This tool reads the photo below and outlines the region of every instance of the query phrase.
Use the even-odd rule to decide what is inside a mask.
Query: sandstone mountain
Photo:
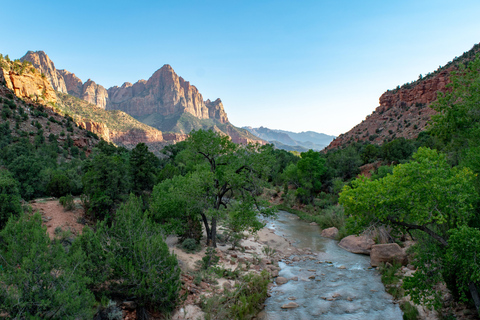
[[[0,82],[5,89],[10,91],[18,98],[29,104],[42,106],[47,113],[51,113],[54,118],[68,115],[79,127],[91,131],[105,140],[131,149],[140,142],[144,142],[150,147],[151,151],[158,151],[168,144],[175,142],[164,138],[162,132],[142,123],[125,113],[117,110],[107,111],[85,101],[60,91],[55,91],[45,73],[38,70],[27,60],[10,62],[0,57]],[[57,78],[61,84],[63,78]],[[174,137],[180,141],[182,137]],[[48,72],[48,68],[43,70]]]
[[[364,120],[349,131],[337,137],[326,149],[332,149],[345,146],[353,142],[360,141],[369,141],[373,143],[380,144],[401,137],[412,139],[416,138],[420,132],[424,130],[435,111],[430,106],[437,98],[437,93],[449,90],[446,86],[449,82],[449,76],[451,72],[457,69],[460,63],[466,63],[475,58],[475,56],[480,50],[480,44],[476,44],[472,49],[466,52],[461,56],[456,58],[437,70],[422,77],[415,81],[399,86],[393,90],[387,90],[379,99],[380,105]]]
[[[264,142],[252,135],[248,131],[237,128],[230,124],[222,103],[220,99],[214,101],[204,100],[197,88],[177,75],[171,66],[165,65],[154,73],[148,80],[140,80],[133,84],[126,81],[121,87],[115,86],[107,90],[90,79],[84,83],[71,72],[64,70],[57,70],[54,64],[43,51],[29,52],[21,60],[29,61],[47,77],[56,91],[76,97],[105,110],[120,110],[148,125],[167,134],[166,136],[176,140],[168,140],[172,142],[183,140],[190,131],[196,129],[211,129],[222,132],[230,136],[235,143]]]
[[[263,127],[258,128],[246,127],[242,127],[249,131],[254,135],[269,142],[274,144],[277,148],[289,151],[296,151],[303,152],[311,149],[319,151],[325,148],[335,137],[321,133],[310,131],[297,133],[288,131],[271,129]]]
[[[1,140],[14,142],[26,137],[30,142],[41,141],[40,136],[44,140],[57,141],[59,150],[68,160],[75,154],[67,151],[75,146],[77,153],[84,152],[87,156],[99,139],[95,135],[74,124],[70,118],[58,113],[54,105],[58,101],[54,90],[46,77],[28,63],[22,62],[5,60],[0,54],[0,101],[2,105],[0,121],[0,127],[3,127]]]

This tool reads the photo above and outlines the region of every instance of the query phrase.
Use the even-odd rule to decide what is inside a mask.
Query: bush
[[[47,193],[55,197],[60,197],[65,195],[71,192],[70,181],[70,180],[63,172],[57,171],[59,172],[54,172],[49,182],[46,187]]]
[[[65,210],[69,211],[74,209],[75,207],[74,199],[72,195],[67,195],[60,198],[59,199],[60,204],[62,205]]]
[[[222,295],[214,295],[210,298],[203,300],[202,308],[206,314],[204,319],[249,319],[254,317],[262,307],[267,295],[267,287],[270,281],[268,272],[264,270],[259,275],[255,274],[249,274],[238,280],[233,291],[227,291]]]
[[[5,313],[18,319],[38,319],[42,318],[57,319],[91,319],[93,315],[94,298],[92,293],[85,287],[87,279],[84,275],[83,262],[85,257],[80,247],[72,247],[67,252],[59,241],[50,241],[45,229],[41,224],[41,218],[39,214],[32,215],[22,214],[19,220],[10,219],[5,228],[0,234],[3,243],[0,247],[3,269],[0,269],[0,314]]]
[[[154,223],[143,213],[141,199],[131,195],[127,203],[121,206],[116,213],[116,218],[110,227],[105,221],[98,224],[96,234],[92,231],[85,231],[81,241],[82,247],[87,254],[87,263],[91,271],[88,275],[93,279],[91,286],[105,286],[105,279],[109,284],[109,290],[113,295],[125,298],[135,296],[140,309],[144,311],[145,306],[164,311],[171,311],[177,304],[180,285],[180,271],[176,257],[170,253],[168,247],[164,241],[160,226]]]
[[[20,202],[21,200],[18,188],[19,184],[8,171],[0,169],[0,230],[4,227],[10,217],[21,213],[21,207]]]
[[[191,238],[186,238],[182,243],[182,249],[183,249],[188,253],[193,253],[199,251],[201,248],[201,246],[196,240]]]

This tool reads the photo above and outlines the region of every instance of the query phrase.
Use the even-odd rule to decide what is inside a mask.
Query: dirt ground
[[[42,216],[43,225],[47,226],[47,231],[51,239],[53,239],[55,234],[55,230],[60,227],[63,230],[70,230],[73,235],[79,235],[81,232],[84,226],[81,222],[84,221],[84,210],[80,205],[79,200],[75,200],[75,209],[71,211],[66,211],[56,198],[47,198],[43,199],[37,199],[30,202],[34,213],[39,212]]]

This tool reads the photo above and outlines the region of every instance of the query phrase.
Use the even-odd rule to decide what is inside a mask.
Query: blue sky
[[[205,99],[221,98],[231,122],[237,126],[262,126],[299,132],[309,130],[336,135],[347,131],[362,120],[378,106],[378,98],[384,91],[413,80],[460,55],[480,41],[480,1],[407,0],[401,1],[262,1],[236,0],[210,1],[193,0],[175,1],[26,1],[21,5],[10,3],[10,7],[3,5],[0,52],[18,59],[29,50],[44,50],[59,69],[67,69],[85,81],[89,78],[106,87],[148,78],[164,64],[170,64],[178,74],[198,88]]]

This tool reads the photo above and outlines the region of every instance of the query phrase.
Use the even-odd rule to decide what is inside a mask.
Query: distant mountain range
[[[335,139],[335,136],[309,131],[297,133],[283,130],[270,129],[265,127],[255,128],[247,126],[242,128],[247,130],[255,136],[268,142],[274,144],[277,148],[286,150],[303,152],[312,149],[318,151],[323,149]]]

